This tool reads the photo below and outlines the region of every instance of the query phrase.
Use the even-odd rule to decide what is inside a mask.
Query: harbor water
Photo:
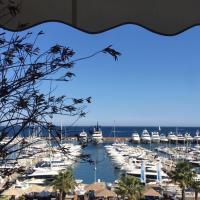
[[[108,183],[111,183],[115,181],[120,176],[120,172],[117,168],[116,170],[113,165],[107,156],[104,146],[106,144],[97,144],[99,145],[88,144],[88,146],[84,148],[84,152],[85,154],[89,154],[94,163],[85,162],[80,160],[75,166],[74,170],[74,174],[77,179],[82,179],[84,183],[91,183],[99,179]]]
[[[93,163],[90,163],[83,161],[80,160],[75,166],[74,170],[74,174],[77,179],[81,179],[85,183],[92,183],[96,180],[98,180],[98,179],[107,183],[112,183],[119,178],[121,174],[120,170],[115,168],[113,164],[110,160],[106,152],[105,145],[109,144],[108,143],[104,143],[96,145],[90,143],[83,150],[84,154],[88,154],[92,157],[89,157],[97,164]],[[128,143],[128,145],[133,146],[140,146],[150,150],[155,151],[157,147],[166,146],[169,144],[138,144]],[[175,146],[175,144],[170,144],[171,147]],[[163,154],[158,152],[157,152],[159,154]],[[178,145],[181,146],[183,145]]]

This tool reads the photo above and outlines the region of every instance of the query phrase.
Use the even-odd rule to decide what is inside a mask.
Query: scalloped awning
[[[0,0],[0,26],[6,29],[14,31],[23,30],[44,22],[53,21],[61,22],[86,32],[91,33],[99,33],[124,24],[136,24],[146,28],[154,32],[165,35],[175,35],[193,26],[200,24],[200,0]]]

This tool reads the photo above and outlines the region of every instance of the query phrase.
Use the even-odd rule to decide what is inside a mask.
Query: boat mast
[[[60,140],[62,144],[62,129],[63,131],[62,123],[62,119],[61,122],[61,127]]]
[[[116,142],[116,137],[115,132],[116,134],[115,125],[115,119],[114,122],[114,128],[113,132],[114,136],[114,142]]]
[[[178,127],[176,127],[176,137],[178,134]],[[176,147],[178,144],[178,137],[176,141]]]
[[[49,140],[48,138],[49,142],[49,150],[50,164],[50,169],[52,169],[52,164],[51,159],[52,161],[51,148],[51,135],[50,137],[51,131],[50,133],[51,130],[49,126],[48,130],[48,134]]]

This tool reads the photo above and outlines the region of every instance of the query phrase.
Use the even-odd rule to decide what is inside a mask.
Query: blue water
[[[99,179],[108,183],[110,183],[117,179],[120,175],[120,172],[116,169],[114,167],[107,156],[106,153],[104,146],[104,144],[95,145],[91,144],[87,144],[89,145],[84,149],[84,153],[89,154],[90,154],[92,160],[96,162],[96,180],[98,180]],[[77,179],[81,179],[85,182],[83,183],[91,183],[95,181],[95,165],[87,162],[81,162],[77,164],[76,165],[74,169],[74,174]]]
[[[86,154],[90,154],[91,158],[93,161],[97,161],[96,168],[96,180],[100,179],[100,180],[105,182],[107,183],[111,183],[118,179],[120,177],[121,173],[118,169],[115,169],[112,163],[106,153],[104,145],[108,144],[106,143],[102,144],[95,145],[93,144],[88,144],[88,146],[82,151]],[[89,184],[94,182],[95,180],[95,165],[87,162],[80,162],[75,165],[74,172],[76,179],[82,179],[84,183],[85,183]],[[143,147],[154,151],[156,147],[169,145],[167,144],[139,144]],[[136,144],[128,143],[130,144],[129,145],[134,146],[138,145]],[[174,144],[170,144],[174,146],[176,146]]]

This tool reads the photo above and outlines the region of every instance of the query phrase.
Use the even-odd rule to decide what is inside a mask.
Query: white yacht
[[[184,143],[186,139],[181,133],[178,133],[177,135],[178,143]]]
[[[40,178],[49,178],[55,176],[59,174],[59,170],[55,170],[50,168],[38,168],[37,170],[33,170],[35,171],[27,176],[29,177]]]
[[[83,130],[79,135],[79,140],[82,142],[87,142],[88,138],[87,137],[87,133]]]
[[[169,142],[176,143],[178,141],[178,137],[172,132],[170,132],[169,131],[168,136],[167,138]]]
[[[156,164],[152,163],[151,165],[146,165],[145,168],[145,174],[147,182],[156,181],[157,179],[157,174],[158,176]],[[130,175],[140,178],[141,176],[141,166],[133,166],[131,170],[126,173],[129,175]],[[160,170],[160,175],[162,180],[167,179],[169,178],[167,174],[161,169]]]
[[[160,137],[160,141],[164,143],[164,142],[168,142],[168,139],[165,134],[161,134]]]
[[[161,142],[160,141],[160,137],[159,132],[152,132],[151,141],[157,143]]]
[[[135,133],[132,133],[132,142],[135,143],[140,143],[140,137],[138,133],[137,132],[133,132]]]
[[[200,141],[200,134],[198,129],[196,132],[196,136],[195,134],[194,139],[197,143]]]
[[[188,142],[193,142],[193,137],[189,134],[191,133],[185,133],[185,140]]]
[[[98,144],[103,142],[103,134],[101,130],[98,125],[98,123],[96,127],[97,128],[94,128],[92,136],[92,141],[94,144]]]
[[[141,141],[145,143],[150,143],[151,142],[151,138],[149,132],[145,129],[144,129],[141,135]]]

